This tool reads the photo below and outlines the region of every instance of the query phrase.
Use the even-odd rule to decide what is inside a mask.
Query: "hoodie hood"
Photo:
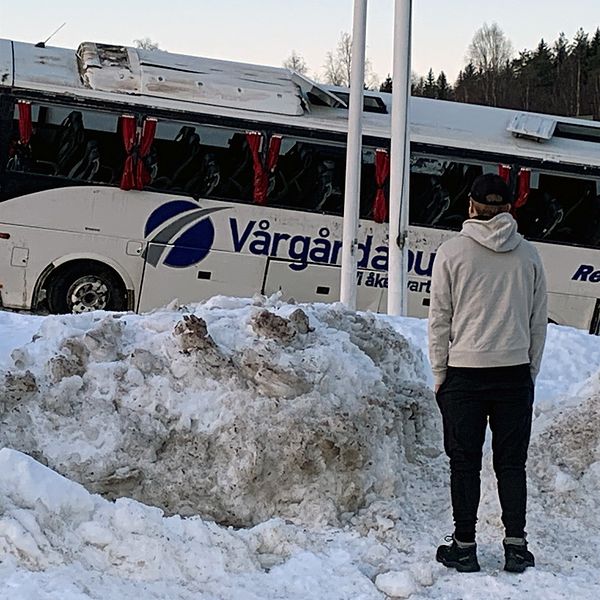
[[[509,252],[515,249],[521,242],[523,238],[517,231],[517,224],[513,217],[508,213],[501,213],[489,220],[468,219],[463,224],[461,234],[472,239],[481,245],[495,252]]]

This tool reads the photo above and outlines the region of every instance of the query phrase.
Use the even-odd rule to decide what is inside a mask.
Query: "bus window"
[[[270,190],[268,205],[340,215],[343,211],[343,198],[346,152],[345,147],[320,141],[290,138],[284,135],[274,181]]]
[[[517,212],[517,218],[521,232],[527,237],[533,239],[580,245],[597,246],[600,241],[600,179],[592,179],[569,174],[554,174],[533,170],[531,176],[531,188],[526,202]]]
[[[475,178],[484,173],[498,173],[498,163],[462,159],[456,160],[451,157],[435,156],[422,153],[411,153],[410,194],[410,203],[409,218],[411,224],[433,226],[459,230],[468,214],[469,191]]]
[[[117,116],[106,113],[86,110],[75,110],[66,107],[50,105],[31,105],[31,118],[32,132],[25,160],[20,159],[19,152],[15,151],[20,145],[19,120],[24,118],[19,113],[19,107],[15,106],[11,147],[9,153],[8,170],[61,177],[75,180],[108,183],[114,183],[121,173],[123,154],[122,143],[117,133]]]
[[[156,174],[150,184],[151,188],[183,193],[197,198],[204,197],[214,197],[242,201],[251,201],[253,176],[252,159],[246,140],[245,132],[227,128],[177,122],[159,121],[154,141]]]

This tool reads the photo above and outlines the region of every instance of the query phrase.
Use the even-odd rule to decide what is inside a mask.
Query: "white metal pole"
[[[362,128],[363,96],[365,63],[367,0],[354,0],[350,92],[344,202],[341,279],[340,290],[340,299],[349,309],[356,309],[358,227],[360,200],[360,181],[362,150]]]
[[[392,104],[391,127],[389,250],[388,285],[388,315],[407,315],[407,287],[408,257],[406,243],[408,230],[409,185],[410,173],[410,122],[409,117],[411,54],[411,22],[412,0],[395,0]]]

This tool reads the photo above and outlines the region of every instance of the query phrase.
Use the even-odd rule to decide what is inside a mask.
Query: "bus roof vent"
[[[596,143],[600,143],[600,123],[594,122],[584,123],[571,121],[567,122],[559,121],[556,126],[555,137],[561,137],[576,140]]]
[[[76,51],[79,74],[84,85],[90,89],[102,91],[118,91],[128,93],[139,93],[141,80],[139,59],[135,49],[119,46],[87,42],[82,42]]]
[[[328,106],[334,108],[342,107],[347,109],[347,104],[339,96],[316,83],[307,77],[295,71],[290,71],[292,80],[298,87],[309,103],[317,105]]]
[[[551,140],[555,130],[557,122],[554,118],[531,114],[518,113],[514,117],[506,129],[516,137],[521,137],[531,139],[540,142]]]

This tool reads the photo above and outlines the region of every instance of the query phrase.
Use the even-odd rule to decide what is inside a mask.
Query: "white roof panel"
[[[13,42],[14,60],[14,86],[28,88],[50,90],[56,91],[58,87],[66,91],[74,91],[82,85],[77,70],[76,58],[73,50],[52,47],[38,48],[31,44],[17,42]]]
[[[13,60],[12,43],[8,40],[0,39],[0,86],[13,86]]]

